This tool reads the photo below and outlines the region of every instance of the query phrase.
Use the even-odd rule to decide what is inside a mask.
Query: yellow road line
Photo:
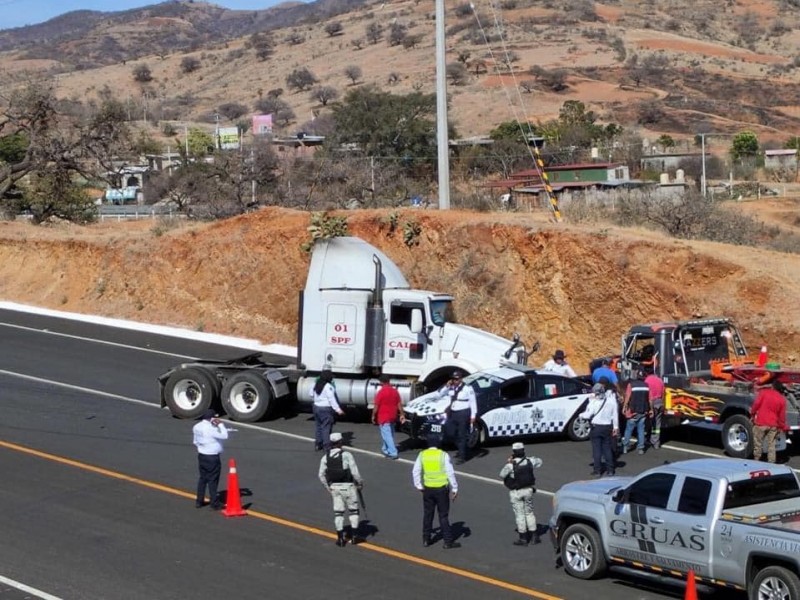
[[[560,598],[529,588],[486,576],[467,570],[370,543],[365,542],[358,545],[360,548],[419,565],[465,578],[541,600],[561,600]],[[185,498],[195,500],[195,494],[82,462],[1,440],[0,446],[12,450],[98,474]],[[247,511],[248,516],[283,526],[331,539],[335,539],[335,535],[327,531],[272,515],[255,511]]]

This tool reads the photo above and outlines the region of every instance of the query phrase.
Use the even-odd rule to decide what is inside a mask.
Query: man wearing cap
[[[590,438],[592,444],[593,464],[592,474],[596,477],[600,477],[603,473],[605,462],[605,474],[612,477],[615,473],[616,463],[612,446],[613,439],[619,435],[619,412],[617,396],[613,384],[603,377],[600,382],[592,387],[593,396],[590,400],[585,411],[579,414],[580,418],[588,419],[591,427]]]
[[[455,371],[448,382],[439,392],[440,398],[449,397],[450,403],[447,411],[449,426],[453,426],[457,449],[456,464],[463,464],[467,459],[469,432],[474,426],[477,415],[477,402],[475,393],[472,387],[463,383],[461,371]]]
[[[372,422],[378,426],[381,434],[383,455],[392,459],[398,459],[398,452],[394,440],[394,427],[398,417],[402,424],[405,420],[402,411],[402,401],[399,392],[390,382],[390,376],[382,373],[380,377],[381,386],[376,395],[372,413]]]
[[[576,373],[566,361],[566,355],[564,351],[558,348],[553,355],[552,359],[547,361],[543,366],[543,370],[570,377],[576,377]]]
[[[220,510],[222,505],[217,496],[218,485],[221,471],[221,462],[220,455],[223,451],[221,440],[226,440],[229,436],[227,428],[216,416],[214,410],[208,409],[204,413],[201,419],[193,428],[193,444],[197,447],[198,455],[199,478],[197,486],[195,507],[200,508],[205,505],[205,491],[207,486],[212,510]]]
[[[434,511],[438,512],[441,533],[444,541],[443,548],[448,549],[458,548],[462,545],[454,540],[449,520],[450,501],[457,497],[458,485],[449,455],[437,447],[441,441],[439,435],[429,433],[426,437],[428,448],[419,453],[412,469],[413,486],[422,493],[423,503],[423,546],[427,547],[432,544],[432,530]]]
[[[537,544],[541,541],[537,531],[537,523],[533,508],[533,499],[535,491],[535,478],[533,470],[542,465],[542,460],[537,457],[525,457],[524,444],[517,442],[512,445],[512,455],[508,458],[499,475],[508,489],[512,509],[515,517],[518,537],[513,543],[519,546],[526,546],[530,543]]]
[[[333,502],[334,523],[337,536],[336,545],[342,547],[349,541],[353,545],[359,541],[358,532],[360,521],[358,491],[362,489],[363,482],[352,454],[342,449],[342,434],[337,432],[330,435],[331,447],[321,459],[318,474],[320,480],[327,491],[331,494]],[[344,526],[345,511],[349,513],[349,531],[345,533]]]
[[[335,422],[336,415],[342,416],[344,413],[339,404],[333,381],[333,375],[331,369],[326,367],[322,371],[311,391],[311,399],[313,403],[313,411],[315,423],[315,450],[328,450],[331,446],[330,439],[331,431]]]

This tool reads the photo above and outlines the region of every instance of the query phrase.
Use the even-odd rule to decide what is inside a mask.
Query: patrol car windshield
[[[468,376],[463,379],[464,384],[469,385],[476,391],[483,390],[502,384],[504,380],[492,375],[478,372]]]
[[[434,324],[438,326],[444,326],[446,322],[454,322],[452,311],[452,304],[450,300],[435,300],[430,302],[431,318]]]

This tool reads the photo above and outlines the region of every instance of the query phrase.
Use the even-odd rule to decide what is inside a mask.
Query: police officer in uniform
[[[342,449],[342,437],[340,433],[331,433],[330,437],[331,447],[321,459],[318,474],[320,481],[333,498],[334,523],[337,534],[336,545],[342,547],[349,541],[353,545],[359,541],[358,530],[360,522],[358,492],[363,488],[363,482],[354,459],[351,453]],[[344,526],[345,511],[349,512],[350,531],[345,533]]]
[[[499,476],[503,479],[504,484],[509,490],[510,503],[514,514],[519,538],[514,541],[514,545],[526,546],[530,543],[537,544],[541,541],[537,531],[537,523],[533,508],[533,499],[535,491],[535,482],[534,469],[542,466],[542,460],[537,457],[526,457],[523,443],[517,442],[512,445],[512,454],[502,469]]]
[[[428,448],[419,453],[413,467],[412,474],[414,486],[422,493],[423,505],[423,546],[427,547],[431,545],[432,541],[431,537],[434,512],[438,512],[440,528],[444,542],[443,547],[447,549],[459,548],[461,544],[454,541],[453,534],[449,521],[450,500],[455,500],[458,492],[458,485],[449,455],[439,448],[440,436],[428,433],[427,438]]]
[[[463,464],[467,459],[467,450],[470,431],[474,425],[477,414],[477,403],[475,393],[471,386],[465,385],[462,380],[462,374],[459,370],[452,373],[450,381],[440,391],[440,397],[450,397],[450,402],[448,413],[448,426],[454,428],[457,450],[456,464]]]

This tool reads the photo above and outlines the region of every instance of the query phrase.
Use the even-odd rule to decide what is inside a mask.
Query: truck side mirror
[[[417,308],[411,310],[411,321],[410,328],[412,333],[417,334],[422,333],[423,329],[423,322],[422,311]]]

